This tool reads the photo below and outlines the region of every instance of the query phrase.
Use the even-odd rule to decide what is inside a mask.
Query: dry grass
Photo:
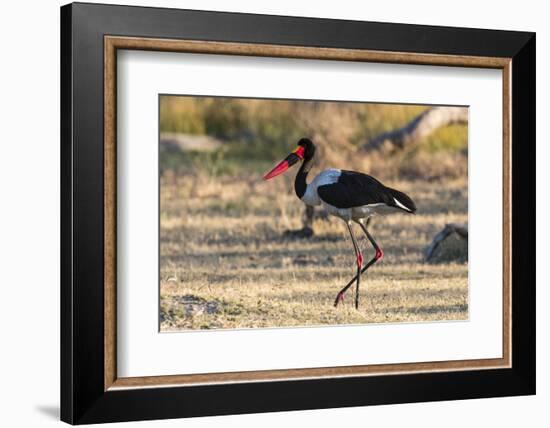
[[[375,219],[370,229],[385,252],[385,258],[362,277],[360,310],[353,309],[353,293],[349,292],[344,305],[334,308],[333,303],[336,293],[354,274],[354,259],[352,245],[341,219],[315,221],[315,237],[305,240],[284,239],[283,231],[300,227],[303,206],[293,193],[290,176],[264,183],[257,175],[236,180],[228,177],[192,176],[181,177],[165,175],[161,183],[161,330],[268,327],[383,322],[462,320],[468,318],[467,263],[424,264],[422,252],[437,232],[447,223],[467,223],[467,184],[465,179],[387,183],[410,194],[419,206],[418,215],[396,215]],[[361,239],[367,260],[372,255],[372,250],[365,240]]]

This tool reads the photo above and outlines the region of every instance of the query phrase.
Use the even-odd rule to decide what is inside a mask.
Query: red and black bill
[[[293,165],[299,161],[304,159],[304,155],[305,149],[303,146],[298,146],[296,149],[270,171],[264,175],[263,179],[266,180],[270,179],[276,176],[281,174],[287,170]]]

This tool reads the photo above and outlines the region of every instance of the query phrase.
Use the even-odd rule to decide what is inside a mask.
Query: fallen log
[[[434,238],[430,245],[426,248],[425,252],[426,260],[430,261],[439,245],[451,235],[456,233],[459,237],[463,239],[468,240],[468,230],[466,226],[464,226],[453,224],[447,224]]]
[[[468,109],[464,107],[433,107],[423,112],[401,128],[380,134],[364,144],[362,148],[367,150],[378,149],[383,146],[387,146],[401,149],[408,145],[417,143],[434,132],[441,127],[453,124],[468,124]]]

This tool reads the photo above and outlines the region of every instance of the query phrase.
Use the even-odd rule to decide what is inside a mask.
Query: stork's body
[[[356,308],[358,308],[359,296],[359,289],[361,274],[383,257],[383,253],[369,232],[367,228],[370,217],[374,215],[382,215],[397,212],[414,213],[417,209],[412,199],[402,192],[387,187],[371,176],[358,172],[335,169],[327,169],[318,174],[311,182],[307,183],[308,174],[311,168],[315,152],[315,145],[308,139],[301,139],[296,150],[266,175],[263,179],[269,179],[283,172],[295,163],[301,160],[302,164],[296,176],[295,183],[295,193],[306,205],[315,206],[321,205],[328,214],[338,217],[346,222],[354,247],[357,265],[357,274],[338,294],[335,301],[335,307],[343,298],[344,294],[353,283],[357,282],[355,301]],[[367,264],[363,265],[363,257],[352,229],[352,222],[358,223],[375,250],[375,255]]]
[[[321,205],[331,215],[347,220],[357,221],[368,218],[374,215],[383,215],[401,211],[412,213],[415,208],[410,207],[411,200],[405,194],[383,186],[379,181],[368,175],[352,171],[333,169],[327,169],[318,174],[306,187],[302,194],[303,185],[300,180],[305,180],[305,176],[297,174],[295,184],[296,195],[307,205],[314,206]]]

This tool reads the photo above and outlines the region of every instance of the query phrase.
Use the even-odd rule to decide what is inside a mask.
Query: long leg
[[[372,236],[368,231],[367,227],[370,222],[370,216],[365,224],[363,218],[357,222],[360,226],[365,234],[367,238],[373,246],[375,250],[375,256],[367,263],[362,271],[363,272],[369,268],[373,264],[379,260],[383,258],[383,253],[382,249],[378,246],[376,242]]]
[[[379,260],[383,258],[383,252],[367,229],[367,227],[370,221],[370,218],[368,218],[366,226],[362,220],[358,221],[358,222],[366,236],[373,246],[375,250],[375,256],[362,268],[361,273],[363,273],[375,263]],[[357,275],[349,281],[342,289],[338,294],[334,304],[336,307],[340,301],[343,300],[343,295],[356,280],[358,276]]]
[[[357,285],[356,286],[355,307],[358,308],[359,300],[359,294],[360,280],[361,270],[363,262],[363,257],[360,249],[358,245],[354,234],[352,229],[352,225],[351,221],[347,221],[346,224],[348,228],[353,244],[356,257],[357,269],[357,273],[354,279],[345,287],[339,292],[336,298],[334,305],[336,306],[343,298],[344,294],[351,285],[356,281]]]

